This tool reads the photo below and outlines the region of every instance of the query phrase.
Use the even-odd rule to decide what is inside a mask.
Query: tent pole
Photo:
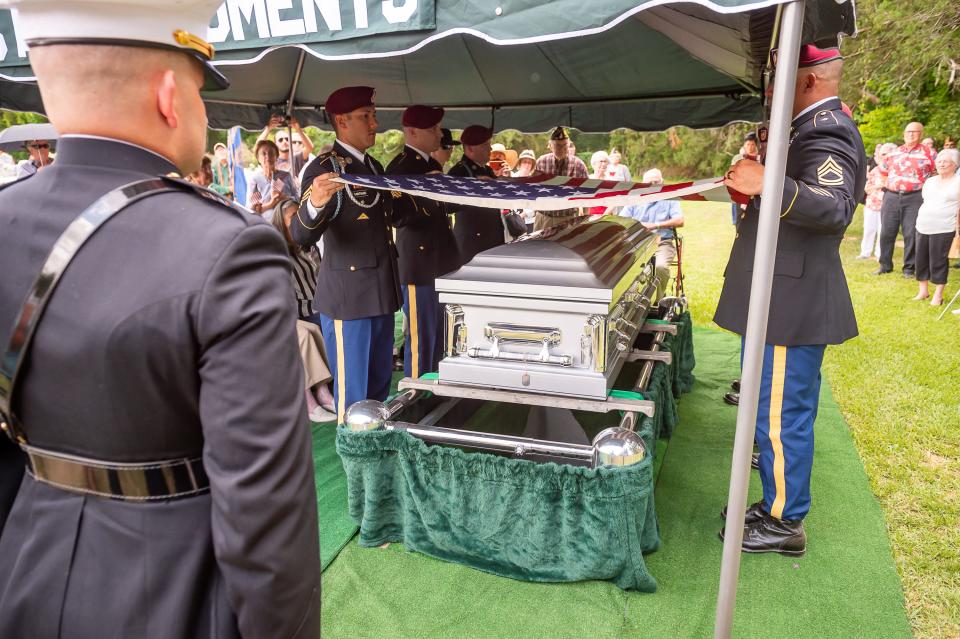
[[[750,469],[750,459],[755,431],[763,357],[767,327],[784,179],[804,12],[803,0],[795,0],[785,5],[780,26],[779,51],[772,103],[768,147],[763,181],[758,230],[744,347],[740,399],[731,467],[725,537],[721,567],[714,635],[715,639],[728,639],[731,635],[740,563],[743,528]]]
[[[290,120],[293,116],[295,97],[305,61],[306,52],[301,50],[299,56],[290,91],[286,109],[287,124],[289,143],[289,157],[291,170],[290,172],[294,179],[298,175],[302,158],[295,159],[291,125]]]

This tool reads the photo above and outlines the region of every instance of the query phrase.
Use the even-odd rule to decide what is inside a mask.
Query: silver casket
[[[445,356],[439,364],[439,382],[559,395],[605,399],[635,341],[656,294],[654,259],[659,237],[632,219],[614,216],[595,218],[580,218],[571,224],[548,229],[481,253],[457,271],[435,280],[441,303],[445,305]]]

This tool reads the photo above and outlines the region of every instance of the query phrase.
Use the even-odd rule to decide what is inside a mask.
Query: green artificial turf
[[[341,461],[336,453],[334,444],[337,425],[333,422],[312,425],[313,454],[319,518],[321,561],[322,569],[325,569],[357,531],[358,527],[348,515],[346,506],[347,500],[346,479]]]
[[[342,637],[524,637],[711,637],[722,546],[716,536],[721,523],[718,513],[725,501],[736,411],[719,399],[737,373],[739,338],[718,331],[698,330],[695,335],[697,385],[680,402],[680,424],[664,454],[655,492],[663,545],[646,560],[660,587],[656,594],[625,593],[609,583],[535,584],[509,580],[405,551],[397,544],[384,549],[364,549],[351,542],[323,575],[323,637]],[[872,494],[846,425],[825,383],[817,425],[812,510],[806,522],[809,539],[807,556],[798,559],[769,555],[743,557],[734,637],[910,637],[901,588],[889,549],[880,508]],[[759,483],[754,473],[751,501],[759,497]]]

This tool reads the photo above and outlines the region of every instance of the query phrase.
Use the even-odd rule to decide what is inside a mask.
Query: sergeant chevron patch
[[[842,168],[830,155],[817,169],[817,173],[818,183],[825,186],[838,186],[843,185],[844,181]]]

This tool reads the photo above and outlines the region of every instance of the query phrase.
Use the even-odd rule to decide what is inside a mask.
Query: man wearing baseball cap
[[[301,246],[308,247],[323,239],[323,258],[320,264],[313,307],[320,321],[334,382],[334,396],[338,421],[342,423],[346,410],[355,402],[366,399],[385,400],[389,391],[392,369],[394,315],[401,303],[396,249],[391,230],[394,197],[390,193],[344,185],[331,180],[341,173],[368,175],[384,173],[383,166],[365,152],[374,144],[378,124],[374,102],[375,91],[370,86],[341,87],[329,95],[324,108],[337,136],[331,151],[315,158],[306,168],[303,177],[300,209],[290,224],[291,237]]]
[[[407,321],[404,349],[404,371],[406,376],[416,378],[423,374],[436,371],[442,355],[442,336],[443,326],[442,309],[435,287],[435,279],[459,267],[459,255],[444,203],[405,194],[395,201],[394,224],[397,228],[397,245],[405,314]],[[388,165],[386,172],[393,175],[420,175],[442,172],[442,167],[430,154],[440,148],[442,133],[440,125],[445,109],[415,104],[405,109],[402,118],[405,147]]]
[[[220,0],[53,1],[0,0],[0,5],[15,10],[49,118],[61,134],[56,164],[0,191],[0,332],[0,350],[0,421],[9,439],[0,437],[0,637],[152,637],[156,638],[317,637],[319,632],[319,570],[317,513],[311,447],[285,245],[273,228],[210,191],[170,177],[198,170],[205,146],[207,119],[199,90],[224,88],[228,82],[210,63],[214,48],[201,38]],[[19,488],[5,521],[12,486]],[[26,454],[17,462],[13,442]]]
[[[820,369],[826,345],[839,344],[857,335],[856,321],[839,254],[839,246],[864,193],[866,162],[863,144],[855,124],[843,110],[838,94],[843,61],[838,48],[820,48],[810,43],[801,47],[782,200],[779,206],[779,237],[773,278],[756,425],[763,499],[751,505],[746,514],[742,547],[745,552],[775,552],[799,556],[806,551],[806,538],[803,521],[811,506],[810,483],[814,449],[814,424],[819,403]],[[737,233],[726,270],[724,284],[714,319],[718,325],[742,336],[746,330],[764,167],[757,160],[742,159],[728,171],[725,185],[752,198],[737,222]]]

